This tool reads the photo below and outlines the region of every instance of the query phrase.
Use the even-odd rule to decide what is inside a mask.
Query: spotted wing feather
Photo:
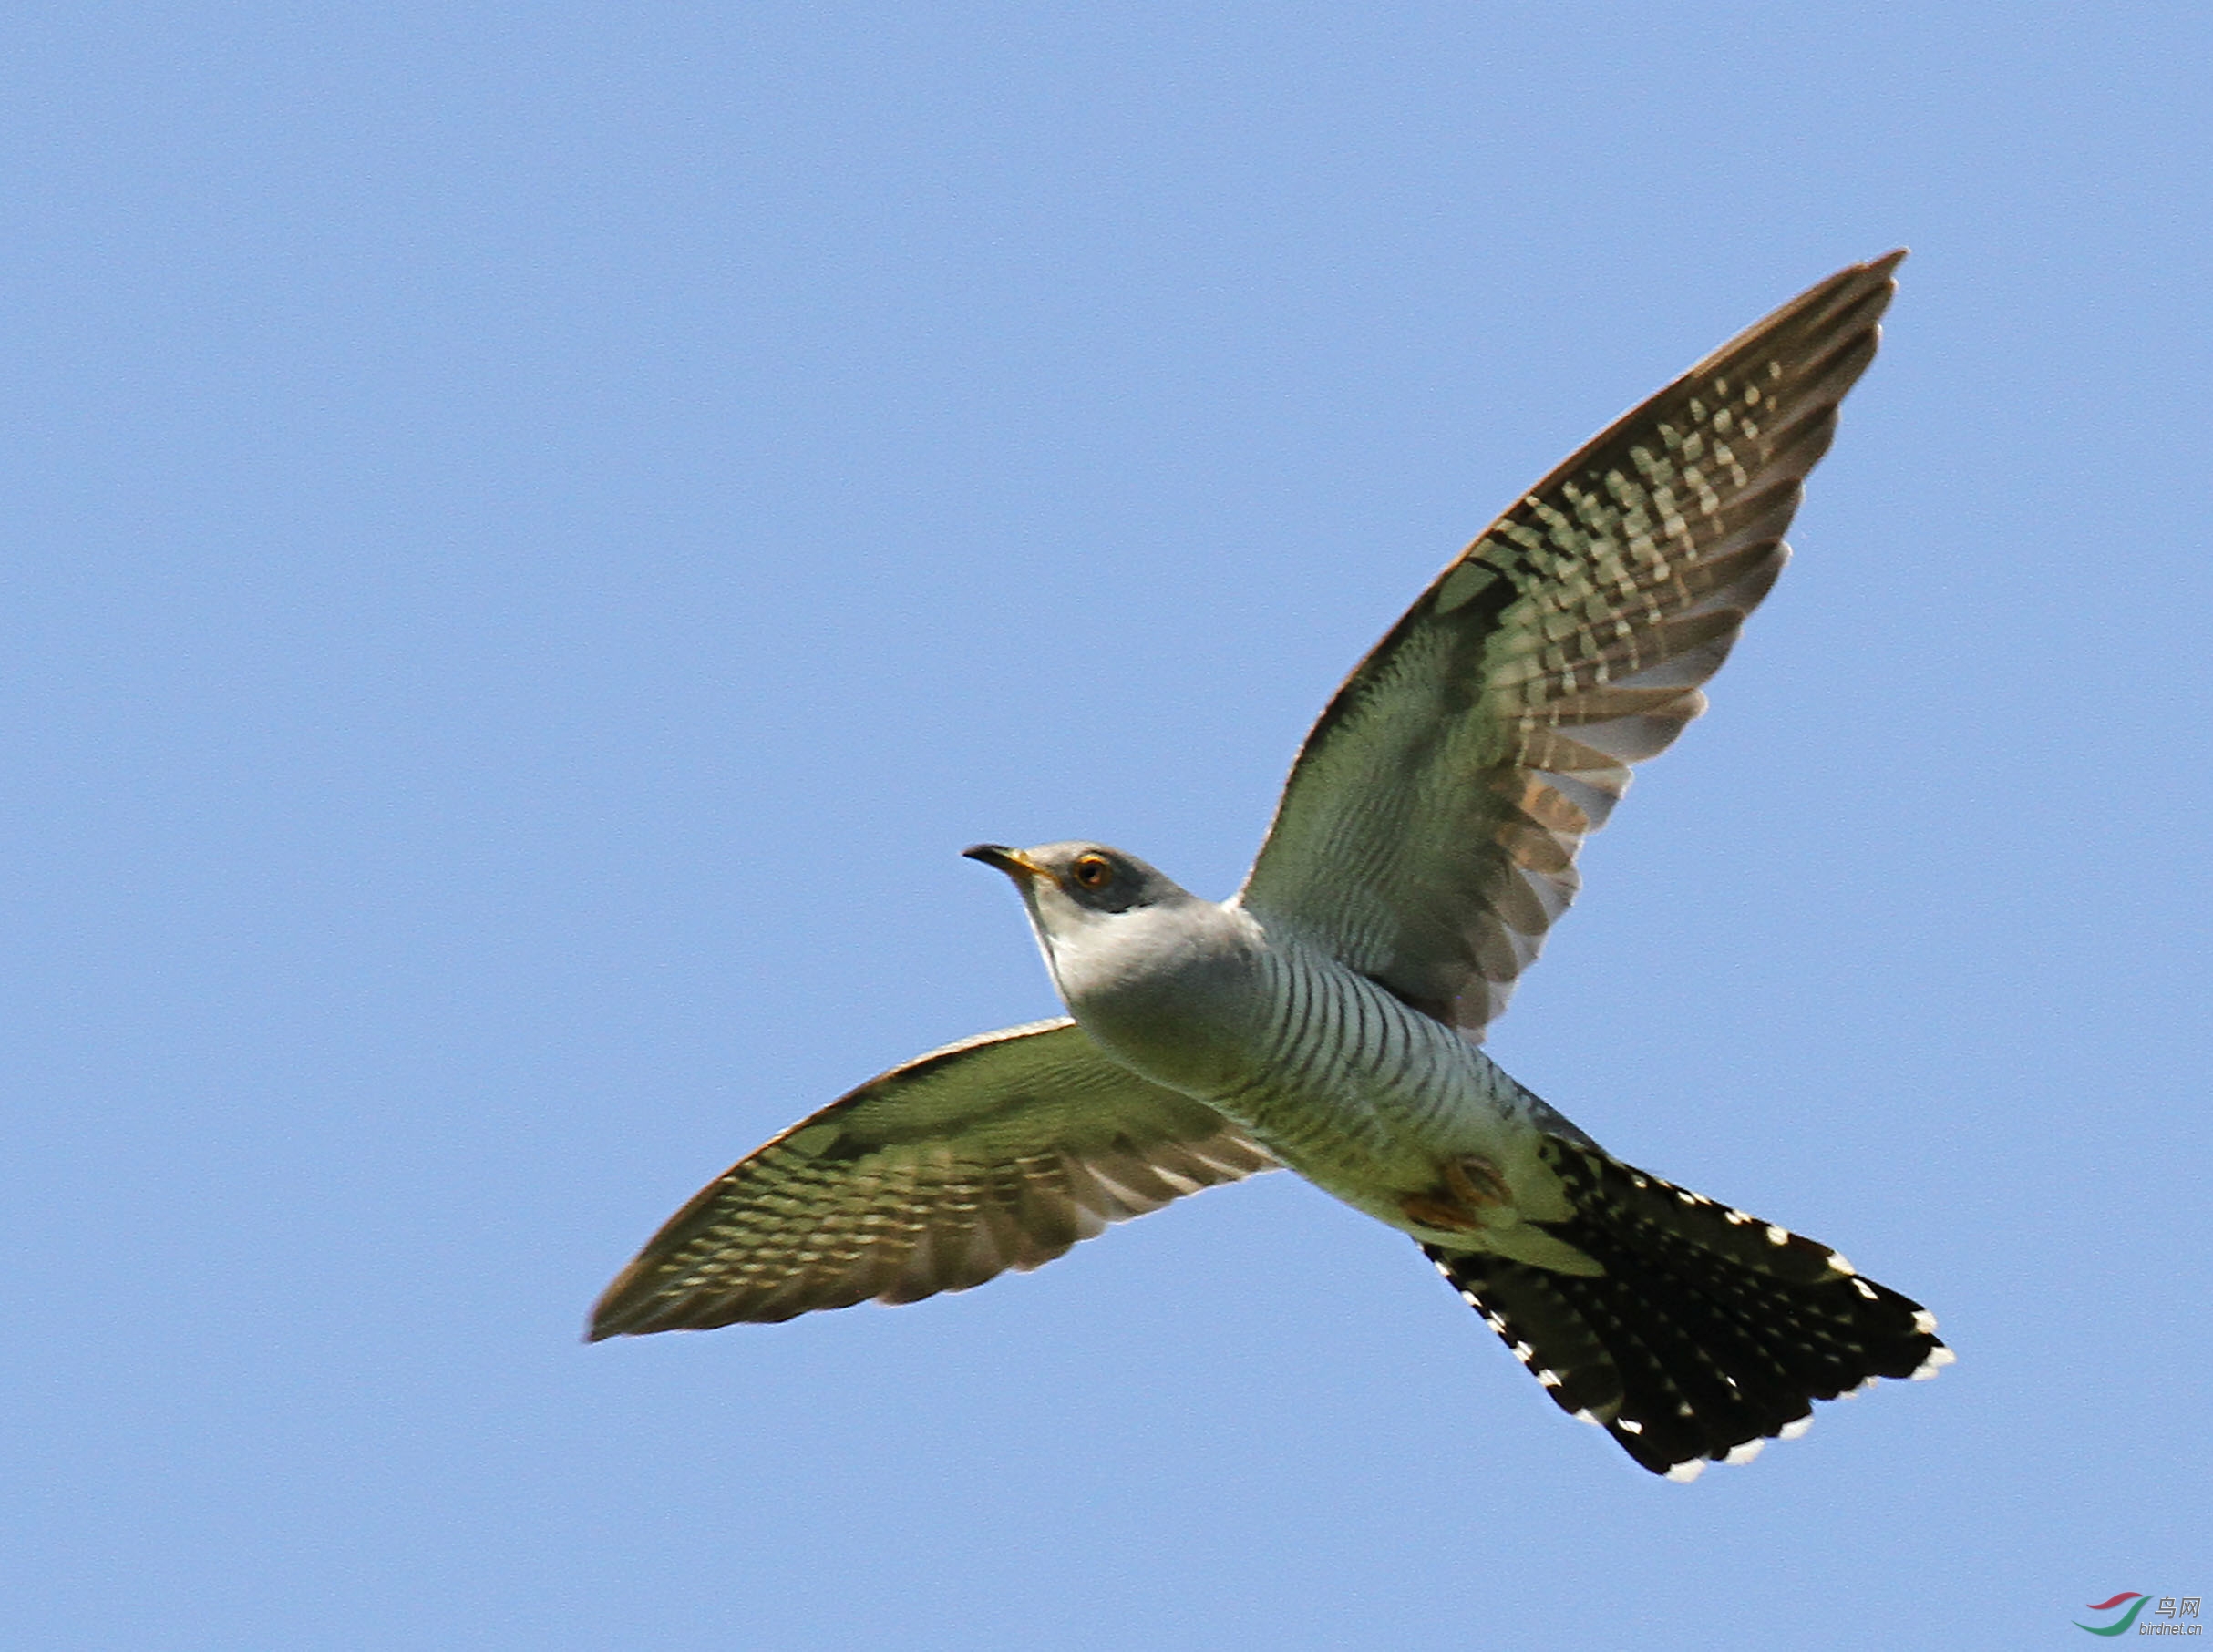
[[[982,1036],[928,1054],[879,1077],[774,1138],[703,1189],[663,1227],[606,1290],[592,1314],[590,1338],[775,1320],[872,1299],[898,1303],[975,1286],[1007,1269],[1034,1269],[1112,1223],[1150,1211],[1182,1195],[1273,1167],[1275,1161],[1219,1113],[1139,1078],[1104,1055],[1070,1020],[1060,1019]]]
[[[1601,433],[1524,496],[1456,559],[1348,679],[1309,734],[1240,898],[1253,910],[1300,930],[1409,1002],[1479,1037],[1577,891],[1576,852],[1625,791],[1633,764],[1662,751],[1706,705],[1700,685],[1723,664],[1746,616],[1779,576],[1803,480],[1831,443],[1838,403],[1871,361],[1900,252],[1837,273],[1762,321]]]

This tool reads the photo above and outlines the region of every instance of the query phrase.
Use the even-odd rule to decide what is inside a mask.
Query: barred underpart
[[[1599,1277],[1567,1275],[1489,1255],[1422,1247],[1443,1275],[1542,1383],[1561,1410],[1602,1427],[1642,1467],[1677,1481],[1695,1478],[1706,1461],[1749,1462],[1767,1438],[1797,1438],[1811,1423],[1811,1402],[1854,1392],[1879,1378],[1929,1379],[1954,1357],[1934,1334],[1935,1318],[1913,1301],[1861,1276],[1828,1247],[1570,1142],[1548,1142],[1544,1154],[1569,1190],[1576,1214],[1543,1226],[1602,1266]]]

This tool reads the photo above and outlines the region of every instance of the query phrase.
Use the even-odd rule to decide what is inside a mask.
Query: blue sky
[[[2067,1646],[2090,1600],[2210,1591],[2207,787],[2209,18],[2202,7],[800,6],[108,6],[23,14],[0,71],[0,321],[7,340],[0,589],[0,1202],[10,1349],[0,1367],[0,1583],[21,1644],[52,1647],[1456,1647],[1511,1644]],[[581,1346],[592,1297],[677,1202],[759,1140],[884,1065],[1055,1006],[1010,891],[958,848],[1081,835],[1119,843],[1212,895],[1235,886],[1308,720],[1443,560],[1558,457],[1735,330],[1837,266],[1909,244],[1886,343],[1798,518],[1798,558],[1714,689],[1714,713],[1647,773],[1585,859],[1586,891],[1493,1040],[1505,1063],[1623,1156],[1825,1240],[1940,1312],[1961,1361],[1941,1379],[1826,1408],[1807,1438],[1681,1489],[1567,1422],[1404,1241],[1285,1175],[1205,1195],[978,1293],[699,1336]]]

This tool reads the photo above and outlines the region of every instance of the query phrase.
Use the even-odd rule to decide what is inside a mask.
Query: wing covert
[[[609,1287],[594,1308],[589,1338],[770,1321],[871,1299],[898,1303],[973,1287],[1008,1268],[1032,1269],[1106,1226],[1201,1188],[1274,1167],[1275,1161],[1227,1119],[1200,1103],[1140,1078],[1107,1058],[1071,1020],[1062,1018],[983,1035],[929,1053],[880,1076],[787,1130],[708,1185],[672,1217]]]
[[[1666,748],[1707,703],[1699,686],[1725,661],[1745,619],[1779,576],[1803,480],[1831,443],[1840,400],[1872,360],[1901,251],[1840,272],[1759,322],[1600,434],[1529,490],[1454,560],[1345,682],[1306,739],[1240,899],[1262,918],[1288,924],[1407,1001],[1476,1037],[1505,1006],[1513,986],[1579,888],[1575,853],[1626,790],[1632,764]]]

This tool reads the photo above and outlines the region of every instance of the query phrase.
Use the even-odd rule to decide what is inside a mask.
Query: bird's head
[[[1234,1040],[1225,1041],[1225,1018],[1246,1002],[1256,939],[1249,919],[1191,894],[1149,865],[1115,849],[1091,842],[1061,842],[1022,850],[993,845],[976,845],[964,854],[1007,874],[1022,893],[1051,974],[1072,1016],[1115,1058],[1158,1083],[1198,1093],[1229,1081],[1240,1071]]]
[[[1143,861],[1103,845],[1071,840],[1020,850],[998,845],[980,844],[964,850],[963,855],[1008,874],[1021,892],[1043,939],[1050,943],[1106,921],[1147,908],[1194,899],[1179,885]]]

